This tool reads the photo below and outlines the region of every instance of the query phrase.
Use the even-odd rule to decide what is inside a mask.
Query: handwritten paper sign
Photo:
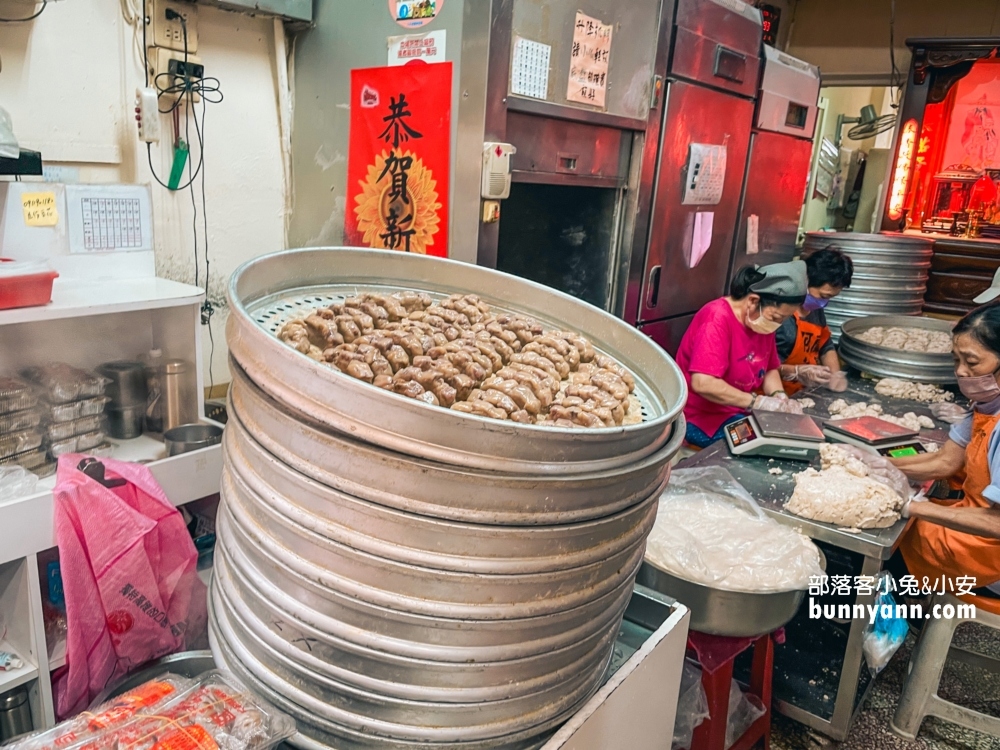
[[[58,220],[55,193],[50,191],[22,194],[22,204],[25,226],[36,227],[57,226]]]
[[[607,86],[607,81],[612,35],[612,26],[577,11],[571,53],[570,70],[567,91],[567,101],[577,102],[604,109]]]

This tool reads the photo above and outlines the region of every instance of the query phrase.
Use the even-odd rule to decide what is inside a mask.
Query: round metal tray
[[[956,380],[952,353],[931,353],[906,351],[870,344],[857,337],[865,331],[874,327],[890,327],[917,328],[950,333],[953,327],[951,322],[926,317],[885,315],[851,319],[843,324],[838,349],[841,357],[849,364],[861,371],[873,375],[899,378],[919,382],[940,385],[955,384]]]
[[[612,315],[552,289],[496,271],[462,263],[406,253],[350,248],[314,248],[285,251],[259,257],[241,266],[232,276],[228,294],[230,307],[227,338],[231,354],[254,382],[282,403],[351,437],[400,453],[470,468],[558,475],[625,466],[656,452],[670,439],[670,426],[680,413],[687,397],[684,377],[672,359],[650,339]],[[379,389],[315,362],[277,339],[275,333],[288,320],[335,301],[365,291],[384,293],[413,289],[441,298],[455,292],[476,294],[498,311],[519,313],[535,318],[547,328],[575,330],[590,339],[596,349],[615,358],[632,372],[645,419],[641,424],[609,428],[578,430],[492,420],[437,407]]]

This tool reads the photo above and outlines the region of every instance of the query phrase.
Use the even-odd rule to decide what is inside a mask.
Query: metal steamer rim
[[[317,309],[341,302],[350,297],[365,293],[389,294],[397,292],[415,291],[428,294],[436,303],[450,296],[445,293],[417,289],[412,286],[400,286],[366,282],[363,286],[355,284],[331,284],[287,290],[253,300],[245,305],[246,314],[260,327],[274,337],[279,346],[288,346],[277,338],[277,334],[284,325]],[[643,423],[666,416],[667,411],[660,407],[651,385],[645,378],[643,373],[623,362],[635,380],[635,390],[633,394],[639,402]],[[533,313],[526,313],[494,301],[485,295],[479,294],[494,312],[525,315],[536,320],[548,330],[559,330],[566,327],[559,323]],[[608,351],[584,332],[575,331],[587,337],[597,352],[619,359],[614,353]],[[619,430],[630,425],[610,428],[579,428],[589,433],[605,430]],[[518,425],[522,427],[567,430],[544,425]],[[310,359],[304,354],[298,353],[305,359]]]

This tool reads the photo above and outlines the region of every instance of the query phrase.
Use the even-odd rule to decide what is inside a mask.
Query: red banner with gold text
[[[417,63],[398,66],[353,70],[351,74],[351,113],[345,239],[348,245],[420,253],[447,258],[452,63]]]

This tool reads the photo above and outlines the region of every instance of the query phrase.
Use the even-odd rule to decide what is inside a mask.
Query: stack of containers
[[[933,240],[925,237],[891,233],[870,234],[810,232],[806,234],[803,250],[804,257],[820,249],[832,246],[846,253],[854,262],[854,276],[851,286],[830,302],[825,312],[834,340],[839,340],[841,326],[850,319],[875,315],[919,316],[922,312],[933,251]]]
[[[348,750],[524,750],[537,746],[601,686],[673,458],[684,436],[685,380],[663,349],[620,320],[563,294],[492,270],[414,254],[323,247],[261,256],[241,267],[231,279],[227,333],[232,377],[210,613],[210,637],[216,661],[299,722],[296,748]],[[364,289],[383,293],[401,288],[442,296],[457,292],[478,294],[495,309],[531,316],[551,330],[575,330],[634,373],[643,423],[588,431],[490,420],[404,398],[324,367],[280,341],[274,334],[286,320]]]
[[[142,433],[146,416],[148,390],[146,365],[137,361],[117,361],[104,364],[98,368],[98,372],[107,379],[110,402],[108,409],[109,434],[116,439],[131,439],[139,437]]]
[[[42,475],[51,473],[46,450],[43,446],[42,411],[35,393],[30,384],[17,378],[9,377],[0,377],[0,465],[16,465]]]
[[[34,387],[38,397],[38,410],[41,415],[41,432],[48,459],[53,462],[62,454],[84,452],[93,455],[110,455],[111,447],[106,440],[106,423],[103,415],[109,399],[104,395],[108,380],[98,375],[60,362],[27,369],[20,374]]]

